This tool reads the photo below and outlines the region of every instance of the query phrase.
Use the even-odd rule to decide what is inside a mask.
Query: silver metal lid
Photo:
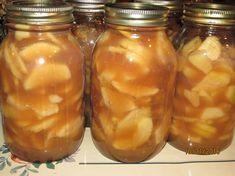
[[[149,4],[145,3],[116,3],[114,4],[106,4],[105,9],[105,19],[106,23],[119,25],[132,26],[146,27],[155,26],[166,26],[168,21],[167,17],[168,13],[168,9],[164,7]]]
[[[47,0],[34,0],[30,1],[24,0],[16,0],[18,1],[13,1],[7,4],[6,7],[6,18],[7,22],[26,24],[42,25],[45,24],[59,24],[72,23],[73,21],[73,14],[72,16],[73,7],[61,1],[57,0],[53,1]]]
[[[67,0],[67,2],[73,5],[75,11],[80,12],[104,12],[104,6],[106,3],[110,3],[114,1],[112,0]]]

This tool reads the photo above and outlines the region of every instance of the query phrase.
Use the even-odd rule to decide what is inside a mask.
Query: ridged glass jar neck
[[[50,25],[32,25],[16,23],[7,23],[6,25],[10,32],[11,31],[19,31],[36,32],[53,32],[66,31],[70,32],[71,27],[72,29],[72,24],[66,24]]]
[[[146,27],[130,26],[125,26],[113,24],[106,24],[107,28],[109,29],[120,30],[132,32],[134,33],[135,32],[153,32],[161,30],[161,31],[165,31],[166,29],[166,27],[164,26],[158,26]]]
[[[91,12],[93,13],[87,12],[88,13],[83,12],[79,12],[75,11],[74,14],[74,19],[76,23],[100,23],[104,24],[104,12],[97,12],[95,13]]]

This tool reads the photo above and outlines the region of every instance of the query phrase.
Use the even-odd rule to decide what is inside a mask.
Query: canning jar
[[[78,40],[79,41],[84,54],[85,60],[85,71],[86,79],[85,94],[84,98],[85,106],[85,116],[87,120],[87,125],[89,125],[89,120],[91,116],[90,93],[90,78],[92,54],[93,49],[97,39],[104,30],[105,25],[104,24],[104,4],[110,0],[71,0],[67,2],[70,2],[74,7],[74,12],[73,12],[75,20],[75,24],[72,29],[72,32]]]
[[[46,3],[22,1],[14,1],[7,5],[7,13],[6,17],[8,30],[8,34],[1,45],[0,54],[0,61],[1,105],[3,120],[3,127],[5,140],[12,153],[25,160],[30,161],[38,161],[42,162],[60,159],[76,151],[81,142],[84,130],[83,123],[82,104],[84,81],[83,55],[77,42],[70,31],[73,19],[72,14],[72,7],[61,2]]]
[[[168,24],[166,32],[169,37],[172,42],[176,36],[179,32],[181,28],[181,24],[182,6],[182,2],[179,0],[171,1],[173,0],[134,0],[137,2],[150,3],[155,5],[167,7],[169,9]]]
[[[106,19],[107,28],[98,41],[94,50],[92,68],[92,83],[91,87],[92,109],[92,116],[91,129],[94,142],[98,149],[106,156],[111,159],[126,162],[137,162],[145,160],[149,158],[161,150],[165,143],[170,125],[171,117],[172,101],[174,89],[174,83],[176,71],[176,54],[172,45],[165,32],[165,28],[167,21],[167,8],[141,3],[118,3],[116,4],[108,4],[106,7]]]
[[[235,42],[235,33],[234,29],[235,21],[235,7],[231,6],[215,4],[195,4],[185,4],[184,17],[184,26],[179,38],[177,39],[178,45],[179,64],[177,70],[176,93],[174,99],[174,110],[170,141],[173,146],[188,153],[199,154],[213,154],[218,153],[230,145],[233,135],[235,116]]]

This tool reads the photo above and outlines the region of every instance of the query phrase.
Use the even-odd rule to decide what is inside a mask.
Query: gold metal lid
[[[190,4],[185,4],[183,14],[183,20],[185,21],[194,22],[200,24],[224,26],[230,26],[235,24],[235,6],[231,5],[227,5],[210,3],[194,3]]]
[[[114,1],[112,0],[67,0],[67,2],[73,5],[75,11],[78,12],[104,12],[104,7],[106,3],[110,3]]]
[[[6,18],[7,22],[17,23],[24,24],[38,25],[51,24],[49,25],[60,24],[65,24],[72,23],[73,21],[73,14],[72,16],[73,7],[59,0],[49,1],[51,0],[34,0],[30,1],[24,0],[16,0],[18,1],[13,1],[7,4],[6,7]]]
[[[167,7],[170,11],[170,13],[181,13],[182,9],[182,1],[178,0],[136,0],[136,2],[150,3],[155,5]]]
[[[167,20],[168,13],[168,9],[164,7],[154,5],[145,3],[117,3],[113,4],[106,4],[105,7],[105,22],[111,24],[121,25],[128,26],[146,27],[157,26],[166,26],[167,24],[168,18]]]

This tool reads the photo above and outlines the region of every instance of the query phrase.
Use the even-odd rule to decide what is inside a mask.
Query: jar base
[[[187,154],[205,155],[211,155],[218,154],[222,151],[229,147],[232,141],[232,140],[225,141],[224,143],[205,143],[201,143],[201,144],[190,142],[186,140],[180,139],[169,140],[169,144],[175,148],[186,153]]]
[[[42,163],[47,162],[59,160],[68,156],[74,153],[78,149],[81,144],[82,140],[83,140],[84,132],[79,135],[78,139],[80,139],[79,141],[77,140],[66,140],[66,145],[64,142],[58,141],[57,145],[52,145],[56,147],[47,150],[47,149],[42,150],[30,148],[23,147],[19,145],[9,144],[8,145],[9,148],[11,153],[16,156],[22,160],[30,162],[38,162]]]
[[[154,147],[154,145],[150,143],[146,145],[144,149],[126,150],[127,151],[119,150],[118,150],[107,144],[103,141],[98,141],[93,138],[92,139],[94,144],[97,150],[104,156],[111,160],[126,163],[136,163],[143,162],[152,158],[160,152],[165,145],[165,143],[162,143]]]

